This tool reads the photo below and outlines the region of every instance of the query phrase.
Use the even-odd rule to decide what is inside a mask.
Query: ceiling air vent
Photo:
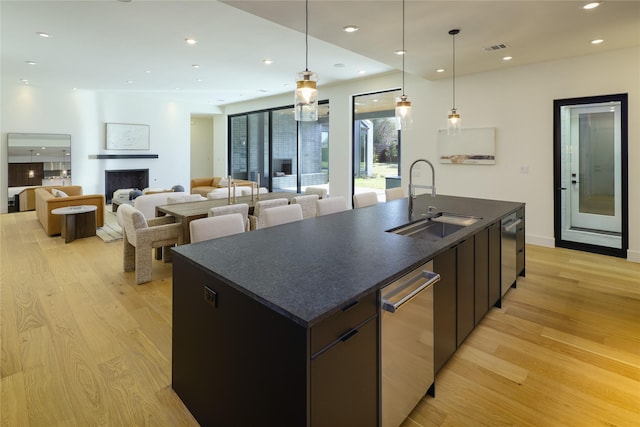
[[[485,47],[484,50],[489,52],[494,51],[505,49],[508,47],[506,44],[500,43],[501,44],[497,44]]]

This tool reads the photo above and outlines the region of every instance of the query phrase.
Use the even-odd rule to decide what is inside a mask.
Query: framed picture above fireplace
[[[136,124],[106,123],[106,150],[149,150],[150,146],[150,125]]]

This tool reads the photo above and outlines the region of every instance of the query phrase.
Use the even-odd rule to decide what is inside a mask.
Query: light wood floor
[[[121,242],[105,243],[97,237],[81,239],[65,245],[61,238],[46,237],[33,212],[0,215],[1,408],[1,426],[191,426],[198,425],[171,389],[171,266],[154,260],[153,282],[135,286],[132,273],[121,272]],[[593,425],[640,426],[640,265],[619,259],[572,251],[527,246],[527,277],[519,279],[518,288],[509,292],[501,308],[490,312],[436,378],[436,399],[426,397],[404,423],[404,427],[500,425],[535,426]],[[253,426],[270,425],[257,414]]]

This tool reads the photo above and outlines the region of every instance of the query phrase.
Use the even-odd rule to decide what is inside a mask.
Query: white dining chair
[[[185,195],[167,196],[167,203],[168,205],[173,204],[183,203],[197,201],[202,201],[207,199],[199,194],[183,194]]]
[[[321,216],[335,213],[347,210],[348,208],[346,203],[346,199],[342,196],[335,196],[324,199],[320,199],[316,201],[317,216]]]
[[[390,201],[405,198],[406,196],[402,188],[400,187],[396,187],[394,188],[390,188],[385,190],[386,202]]]
[[[300,205],[302,209],[303,217],[305,219],[316,217],[317,210],[316,205],[316,201],[319,200],[319,196],[316,194],[310,194],[308,195],[297,196],[293,198],[291,203]]]
[[[278,199],[266,200],[261,200],[256,202],[254,206],[253,215],[249,215],[250,223],[250,229],[255,230],[264,227],[264,217],[263,212],[267,209],[279,206],[289,205],[289,200],[286,198],[276,198]]]
[[[229,196],[229,189],[227,188],[217,188],[207,194],[207,198],[208,200],[212,200],[228,198]],[[231,197],[233,197],[233,190],[231,190]],[[237,192],[236,195],[238,196]]]
[[[317,194],[321,200],[322,199],[327,198],[328,192],[327,188],[319,187],[307,186],[303,194]]]
[[[297,221],[303,220],[302,207],[298,204],[290,204],[281,206],[269,208],[264,211],[264,224],[265,228]]]
[[[239,213],[243,216],[243,220],[245,225],[245,231],[249,231],[249,221],[248,217],[249,205],[246,203],[238,203],[240,204],[227,205],[215,207],[210,208],[208,212],[208,217],[212,217],[232,214]]]
[[[245,225],[241,213],[234,213],[226,215],[203,218],[194,220],[189,223],[191,243],[195,243],[245,232]]]
[[[378,202],[377,194],[374,192],[367,192],[363,193],[353,194],[353,205],[355,209],[376,205]]]

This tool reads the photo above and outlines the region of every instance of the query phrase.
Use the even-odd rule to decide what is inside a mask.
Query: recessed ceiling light
[[[358,74],[363,75],[367,73],[367,71],[365,70],[360,70],[359,69]]]
[[[200,65],[198,64],[193,64],[192,67],[196,69],[200,68]]]
[[[199,83],[203,82],[203,79],[197,79],[196,81]]]
[[[197,42],[198,41],[192,38],[186,38],[185,41],[187,44],[192,45],[196,44]]]
[[[605,41],[602,39],[593,39],[595,40],[591,40],[590,43],[595,45],[603,43]]]
[[[357,26],[353,25],[349,25],[344,27],[343,26],[343,31],[348,33],[352,33],[358,31],[359,29]]]
[[[408,52],[405,50],[396,50],[394,53],[397,55],[404,55]]]
[[[438,73],[443,73],[445,70],[446,69],[440,68],[435,71]]]
[[[513,59],[513,57],[511,56],[506,56],[501,59],[504,61],[509,61]]]
[[[28,85],[29,83],[28,79],[22,79],[20,80],[23,84]]]
[[[145,70],[144,73],[147,74],[151,74],[151,70]]]
[[[266,65],[271,65],[273,62],[273,60],[267,58],[263,60],[263,63]]]
[[[42,154],[38,152],[37,151],[36,156],[40,156]]]
[[[133,84],[133,81],[132,80],[128,80],[127,83],[128,84]]]
[[[599,2],[592,2],[585,5],[581,7],[586,10],[589,10],[597,8],[600,4]]]
[[[26,61],[25,60],[26,64],[31,65],[36,65],[38,64],[34,61]]]
[[[43,32],[37,32],[36,34],[41,37],[44,38],[51,38],[52,36],[51,34]]]

